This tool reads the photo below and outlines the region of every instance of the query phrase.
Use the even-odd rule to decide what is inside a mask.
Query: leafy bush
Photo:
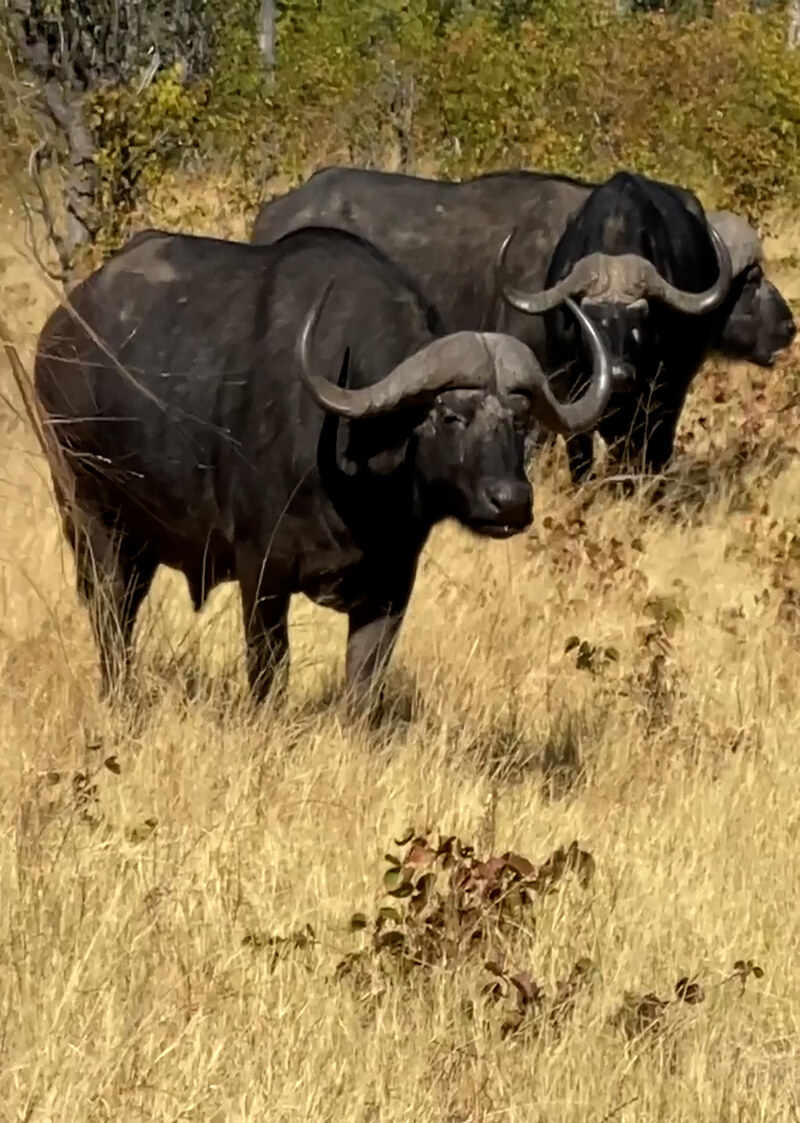
[[[734,206],[755,215],[781,197],[794,201],[800,193],[800,53],[785,50],[785,13],[753,14],[745,0],[728,0],[719,18],[690,19],[685,5],[676,16],[654,11],[619,17],[616,2],[586,4],[581,0],[381,0],[355,6],[340,0],[285,0],[279,6],[277,73],[273,84],[266,81],[256,43],[257,0],[214,1],[207,6],[209,50],[204,74],[191,65],[183,75],[177,64],[161,72],[145,91],[107,84],[90,97],[91,123],[99,148],[100,200],[108,240],[115,242],[124,232],[125,213],[170,169],[180,165],[188,153],[232,156],[250,181],[248,198],[254,205],[264,191],[264,166],[297,180],[322,163],[408,164],[455,177],[510,165],[553,170],[594,180],[623,165],[694,187],[712,204]]]
[[[107,233],[113,238],[126,212],[134,206],[137,198],[157,182],[166,164],[177,154],[193,145],[208,101],[207,87],[200,83],[184,85],[177,64],[160,74],[154,83],[140,93],[127,86],[111,86],[90,97],[89,104],[89,122],[97,142],[96,162],[100,172],[101,193],[98,204],[103,214],[109,216]]]
[[[479,858],[474,846],[453,835],[418,834],[412,829],[394,843],[406,849],[402,857],[387,853],[380,896],[389,896],[391,903],[379,905],[372,919],[362,912],[352,914],[348,927],[362,945],[338,961],[331,980],[350,986],[362,1003],[380,1002],[390,990],[442,971],[449,975],[449,985],[462,991],[461,1010],[466,1019],[476,1020],[481,1004],[487,1013],[497,1012],[500,1037],[521,1032],[537,1037],[564,1033],[579,1007],[604,982],[601,970],[587,955],[574,960],[566,976],[548,990],[529,970],[517,968],[520,957],[529,959],[548,900],[562,898],[558,929],[562,946],[570,943],[563,903],[565,890],[573,879],[585,893],[593,886],[595,859],[574,841],[568,848],[558,847],[541,865],[514,851]],[[625,991],[622,1003],[607,1019],[625,1040],[645,1043],[672,1035],[689,1008],[705,1003],[709,993],[738,982],[739,996],[744,995],[749,978],[762,979],[765,971],[751,959],[740,959],[715,982],[702,985],[697,976],[681,974],[674,987],[674,996],[663,998],[653,992]],[[289,935],[246,932],[241,943],[255,951],[268,950],[273,971],[287,958],[318,948],[317,935],[309,924]]]
[[[599,179],[621,164],[696,187],[713,202],[759,212],[783,194],[795,199],[800,191],[800,57],[785,49],[784,14],[751,14],[748,4],[729,5],[722,18],[693,20],[654,13],[619,19],[614,7],[564,0],[517,5],[522,14],[510,20],[511,4],[451,4],[449,20],[428,0],[406,0],[403,19],[396,17],[400,0],[377,0],[352,20],[349,7],[331,1],[318,9],[304,8],[304,17],[286,15],[280,28],[279,79],[268,108],[258,106],[249,135],[254,145],[278,138],[283,171],[300,176],[315,162],[343,157],[371,164],[392,159],[394,102],[403,83],[414,86],[409,128],[415,157],[446,175],[462,176],[499,166],[520,165]]]

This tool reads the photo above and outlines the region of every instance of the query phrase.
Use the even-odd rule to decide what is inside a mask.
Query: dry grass
[[[233,586],[218,590],[196,621],[180,578],[161,572],[140,626],[139,669],[155,694],[154,706],[138,720],[109,712],[97,703],[95,655],[34,442],[7,405],[1,406],[0,661],[0,1120],[149,1120],[512,1123],[718,1123],[800,1119],[800,721],[795,684],[800,673],[797,525],[800,495],[797,410],[774,412],[789,401],[798,379],[791,358],[774,372],[715,368],[695,392],[682,429],[682,508],[654,512],[596,489],[569,497],[562,454],[537,469],[537,530],[506,542],[479,542],[453,526],[440,528],[429,543],[395,662],[395,691],[412,709],[376,734],[350,728],[324,699],[343,671],[344,620],[298,600],[293,610],[293,682],[287,714],[246,718],[239,611]],[[514,849],[537,861],[574,838],[595,856],[596,875],[588,891],[571,885],[541,905],[538,927],[511,942],[518,964],[550,990],[580,956],[591,957],[602,976],[561,1034],[500,1034],[500,1016],[480,1001],[482,959],[386,979],[378,969],[359,984],[332,979],[337,964],[364,939],[348,930],[352,912],[374,913],[382,893],[383,856],[409,824],[474,840],[483,854]],[[652,1044],[628,1040],[607,1021],[628,989],[669,995],[681,974],[721,981],[738,958],[752,958],[766,969],[763,980],[709,988],[704,1004],[681,1007]],[[0,288],[28,357],[51,298],[29,266],[6,250]],[[238,234],[221,194],[195,189],[193,227]],[[317,942],[277,957],[259,942],[308,925]],[[619,653],[615,662],[576,648],[564,653],[570,635]],[[642,634],[654,615],[674,624],[670,644]],[[789,229],[769,245],[777,260],[795,249]],[[3,366],[2,389],[15,399]]]

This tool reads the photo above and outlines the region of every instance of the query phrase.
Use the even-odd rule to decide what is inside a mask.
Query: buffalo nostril
[[[527,482],[502,480],[496,480],[486,485],[485,494],[488,506],[499,521],[515,524],[529,520],[532,503],[532,496],[530,486]]]

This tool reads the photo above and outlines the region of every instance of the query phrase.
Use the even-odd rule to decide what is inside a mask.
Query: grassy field
[[[709,365],[683,420],[671,502],[654,511],[641,499],[621,501],[597,484],[570,495],[562,448],[536,467],[536,527],[507,542],[477,541],[454,526],[440,527],[429,542],[393,667],[397,714],[376,732],[347,725],[334,699],[343,667],[345,620],[298,599],[293,608],[291,704],[279,717],[246,715],[240,611],[234,586],[219,589],[197,619],[178,575],[162,571],[140,622],[138,668],[152,695],[152,707],[136,715],[109,712],[98,703],[95,655],[53,509],[45,465],[23,421],[7,367],[0,364],[0,683],[0,1119],[82,1123],[134,1121],[397,1123],[725,1123],[800,1120],[800,722],[796,684],[800,680],[800,407],[797,353],[771,371]],[[569,876],[532,906],[536,921],[504,928],[487,907],[487,938],[407,970],[387,951],[370,951],[369,930],[351,932],[351,917],[393,902],[384,896],[385,852],[400,854],[409,831],[458,836],[484,856],[514,850],[537,864],[574,840],[595,859],[588,886]],[[23,252],[23,224],[7,209],[2,216],[1,301],[27,363],[53,295]],[[227,206],[224,189],[199,184],[165,202],[153,220],[241,237],[245,225]],[[513,997],[494,1003],[480,995],[490,976],[483,963],[502,954],[511,971],[528,971],[550,998],[530,1005],[515,1033],[502,1031]],[[798,308],[800,230],[778,227],[768,243],[771,272]],[[634,996],[652,993],[670,1000],[681,976],[698,977],[706,1000],[647,1006]],[[572,1005],[552,1000],[577,959],[596,965]],[[732,980],[734,962],[753,959],[763,977]],[[361,947],[368,953],[345,974],[336,966]],[[613,1020],[627,995],[629,1019]]]

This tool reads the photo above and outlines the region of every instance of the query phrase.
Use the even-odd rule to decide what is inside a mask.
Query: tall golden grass
[[[0,1119],[84,1123],[145,1120],[484,1123],[728,1123],[800,1119],[800,710],[800,610],[792,589],[800,584],[797,359],[790,354],[773,372],[711,365],[695,387],[683,424],[670,505],[618,499],[601,485],[570,493],[561,449],[535,467],[537,529],[506,542],[477,541],[455,526],[439,527],[428,545],[394,663],[398,715],[375,732],[347,724],[334,700],[343,664],[344,619],[299,600],[292,609],[292,688],[285,713],[247,715],[238,601],[233,585],[218,590],[195,619],[181,578],[162,571],[140,621],[137,670],[153,700],[138,716],[108,709],[97,701],[96,656],[49,494],[48,474],[3,365],[0,458]],[[575,838],[597,861],[589,890],[569,887],[543,904],[536,930],[519,935],[516,963],[550,990],[580,955],[592,958],[601,976],[562,1035],[500,1034],[500,1019],[480,1002],[481,959],[357,986],[332,978],[337,964],[363,938],[349,932],[350,915],[381,903],[383,856],[408,825],[461,835],[487,854],[513,849],[536,861]],[[23,233],[15,215],[6,215],[0,294],[28,362],[53,295],[14,247]],[[607,1021],[628,990],[669,996],[680,975],[700,976],[707,1001],[679,1009],[652,1042],[628,1041]],[[219,189],[199,184],[151,220],[242,236],[244,230]],[[796,232],[789,227],[769,243],[771,272],[789,292]],[[642,635],[666,603],[680,610],[662,660]],[[262,937],[291,934],[310,923],[317,941],[275,960]],[[752,958],[765,969],[761,981],[720,985],[736,960]],[[619,653],[616,662],[584,656],[564,649],[570,636]]]

